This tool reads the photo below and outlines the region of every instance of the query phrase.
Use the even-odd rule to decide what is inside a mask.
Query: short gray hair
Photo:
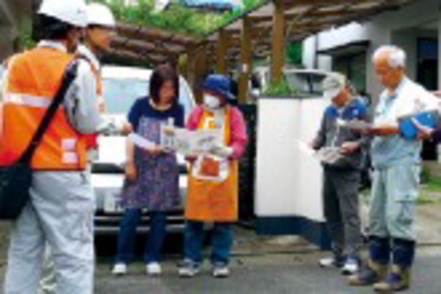
[[[378,59],[381,55],[386,54],[388,55],[388,62],[391,68],[397,68],[401,67],[404,68],[406,64],[406,54],[403,49],[397,46],[391,45],[386,45],[379,47],[374,53],[372,59],[374,61]]]

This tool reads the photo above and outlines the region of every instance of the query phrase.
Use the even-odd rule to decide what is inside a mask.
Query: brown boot
[[[369,286],[379,282],[383,280],[387,272],[387,265],[383,265],[369,260],[367,266],[361,270],[356,274],[348,277],[348,284],[351,286]]]
[[[391,271],[387,276],[385,280],[374,285],[374,290],[380,293],[391,293],[408,289],[410,286],[410,268],[401,268],[394,265]]]

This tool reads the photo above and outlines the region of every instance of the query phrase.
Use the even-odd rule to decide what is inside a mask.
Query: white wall
[[[440,19],[440,0],[420,0],[408,5],[397,11],[389,11],[375,17],[369,21],[362,23],[352,23],[342,27],[322,32],[315,36],[318,38],[318,50],[323,50],[330,49],[358,41],[369,40],[371,43],[367,53],[367,79],[366,83],[368,92],[375,96],[380,93],[381,87],[375,77],[370,59],[374,50],[381,45],[394,43],[403,46],[409,56],[409,73],[411,77],[415,77],[416,60],[415,62],[416,48],[412,41],[416,39],[417,33],[416,28]],[[313,40],[314,36],[305,40],[304,45],[305,52],[304,61],[306,66],[311,67],[313,56],[315,49]],[[329,64],[325,64],[323,68],[329,67]],[[411,31],[403,32],[406,28]],[[440,76],[440,89],[441,87],[441,74]]]

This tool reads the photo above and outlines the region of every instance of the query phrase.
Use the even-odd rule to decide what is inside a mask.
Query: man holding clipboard
[[[410,286],[410,271],[414,258],[416,246],[415,217],[415,204],[418,192],[421,159],[420,155],[422,146],[416,135],[416,131],[412,131],[413,125],[409,125],[409,121],[419,121],[425,124],[429,121],[424,114],[437,109],[439,100],[422,87],[409,79],[405,74],[406,55],[403,50],[395,46],[382,46],[373,55],[374,67],[379,80],[386,89],[381,95],[375,111],[374,124],[366,131],[373,136],[371,151],[371,155],[374,172],[369,217],[369,260],[366,268],[349,278],[349,284],[355,286],[363,286],[372,285],[376,291],[383,292],[399,291],[406,289]]]

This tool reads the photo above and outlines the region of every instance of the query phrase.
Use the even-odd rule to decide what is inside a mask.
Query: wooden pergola
[[[111,55],[148,62],[153,65],[167,61],[177,64],[180,58],[186,57],[186,66],[181,69],[182,73],[189,81],[196,91],[196,97],[201,98],[200,92],[197,86],[203,76],[210,68],[220,73],[227,73],[229,65],[240,69],[239,90],[239,101],[246,101],[247,96],[248,82],[251,72],[253,57],[271,57],[271,74],[273,81],[277,81],[281,78],[284,61],[284,48],[287,43],[301,40],[315,33],[355,21],[365,21],[382,12],[398,9],[404,5],[415,0],[273,0],[249,12],[236,20],[204,38],[197,38],[146,27],[123,24],[119,24],[117,29],[118,35],[113,39]]]

